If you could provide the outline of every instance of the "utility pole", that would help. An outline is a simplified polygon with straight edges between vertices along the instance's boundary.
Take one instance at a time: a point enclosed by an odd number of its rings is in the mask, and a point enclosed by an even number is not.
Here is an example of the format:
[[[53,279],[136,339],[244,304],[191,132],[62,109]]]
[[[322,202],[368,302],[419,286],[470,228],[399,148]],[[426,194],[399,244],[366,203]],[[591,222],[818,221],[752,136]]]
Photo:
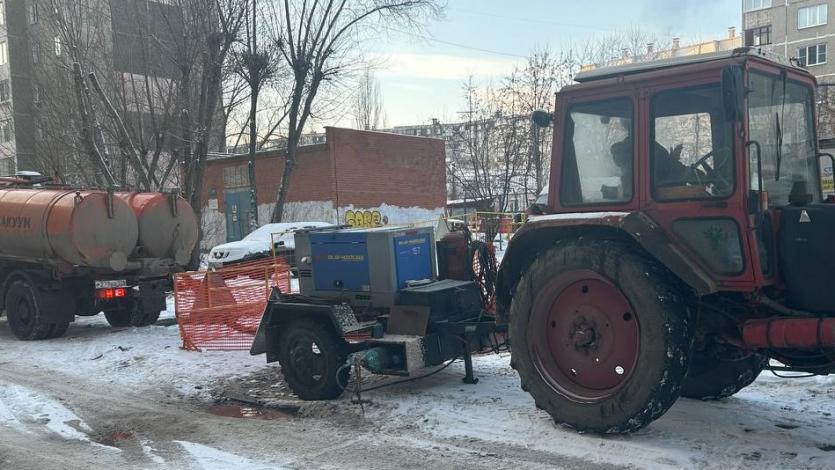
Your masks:
[[[258,94],[260,91],[260,78],[255,75],[261,73],[260,66],[257,61],[257,0],[250,0],[252,5],[251,16],[251,28],[248,35],[248,60],[251,95],[249,148],[248,169],[248,175],[250,190],[250,206],[249,231],[251,232],[258,228],[259,225],[255,163],[255,159],[257,140],[257,112]]]

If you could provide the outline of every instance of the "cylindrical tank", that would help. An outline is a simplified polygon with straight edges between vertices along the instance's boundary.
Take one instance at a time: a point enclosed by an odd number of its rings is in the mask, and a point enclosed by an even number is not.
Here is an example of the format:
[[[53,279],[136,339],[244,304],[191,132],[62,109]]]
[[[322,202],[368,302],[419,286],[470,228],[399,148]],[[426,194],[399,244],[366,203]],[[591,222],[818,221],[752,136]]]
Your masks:
[[[462,232],[450,232],[443,237],[437,243],[439,279],[449,279],[467,281],[473,280],[472,269],[472,259],[469,252],[468,236]]]
[[[27,260],[57,259],[73,265],[116,270],[124,270],[138,239],[138,226],[136,217],[131,209],[124,201],[100,191],[84,191],[44,189],[0,189],[0,257]]]
[[[133,193],[124,192],[115,194],[130,206],[138,219],[140,256],[144,257],[173,259],[177,264],[185,265],[189,262],[192,251],[198,241],[198,226],[196,217],[190,204],[183,198],[174,194],[162,193]]]

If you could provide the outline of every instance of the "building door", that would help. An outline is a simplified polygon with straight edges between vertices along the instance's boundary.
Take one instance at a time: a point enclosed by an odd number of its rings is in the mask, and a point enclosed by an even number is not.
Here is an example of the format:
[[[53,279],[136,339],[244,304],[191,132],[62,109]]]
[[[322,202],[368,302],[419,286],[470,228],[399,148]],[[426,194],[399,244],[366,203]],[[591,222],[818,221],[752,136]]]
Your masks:
[[[235,191],[225,191],[225,206],[227,242],[237,241],[242,239],[249,232],[250,208],[250,192],[247,190],[239,190]]]
[[[225,167],[223,171],[224,185],[224,193],[227,242],[242,240],[250,231],[251,201],[247,164],[238,165]]]

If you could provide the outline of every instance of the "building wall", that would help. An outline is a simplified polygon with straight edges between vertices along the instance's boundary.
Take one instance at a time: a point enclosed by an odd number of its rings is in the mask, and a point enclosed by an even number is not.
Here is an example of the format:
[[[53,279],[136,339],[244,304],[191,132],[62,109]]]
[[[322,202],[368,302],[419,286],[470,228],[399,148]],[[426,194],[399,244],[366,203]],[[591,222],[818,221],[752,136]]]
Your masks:
[[[798,57],[798,48],[820,44],[827,44],[827,60],[825,64],[808,66],[809,71],[815,75],[820,82],[835,82],[835,48],[835,0],[772,0],[770,7],[752,11],[745,11],[746,0],[742,0],[743,12],[742,27],[746,32],[755,28],[771,25],[771,43],[762,47],[772,52],[787,57]],[[828,16],[826,24],[808,28],[798,29],[798,9],[818,5],[828,4]]]
[[[819,85],[817,91],[817,121],[819,138],[830,139],[835,136],[835,10],[835,0],[771,0],[770,5],[759,10],[745,11],[747,0],[742,0],[744,36],[747,44],[755,46],[751,32],[757,28],[770,27],[770,42],[760,47],[775,54],[790,58],[799,58],[799,49],[817,45],[826,45],[826,59],[824,63],[806,66],[807,70],[816,76]],[[825,24],[798,29],[798,11],[802,8],[815,6],[827,4],[827,16]]]
[[[444,142],[437,139],[401,136],[383,133],[329,127],[325,144],[300,147],[298,159],[289,186],[284,221],[322,221],[337,224],[362,225],[377,223],[394,224],[433,222],[443,213],[446,200]],[[237,196],[244,197],[249,190],[245,179],[228,177],[238,171],[246,175],[247,155],[210,159],[206,169],[203,199],[204,203],[204,228],[208,232],[202,248],[207,249],[228,239],[226,218],[231,213],[226,201]],[[262,225],[270,220],[284,165],[284,152],[275,150],[260,153],[256,158],[256,175],[259,221]],[[224,170],[228,178],[224,182]]]

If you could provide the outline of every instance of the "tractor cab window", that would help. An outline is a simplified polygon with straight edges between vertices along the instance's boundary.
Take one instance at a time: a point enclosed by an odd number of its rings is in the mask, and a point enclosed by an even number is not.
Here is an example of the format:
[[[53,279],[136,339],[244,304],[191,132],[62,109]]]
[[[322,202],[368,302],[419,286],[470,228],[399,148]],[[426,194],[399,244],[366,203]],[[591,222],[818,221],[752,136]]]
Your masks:
[[[751,72],[749,76],[749,140],[758,143],[761,150],[759,165],[756,158],[755,146],[749,146],[751,188],[768,191],[769,205],[782,206],[789,204],[789,197],[793,190],[811,195],[814,201],[820,200],[820,183],[818,179],[818,161],[816,157],[812,113],[812,91],[810,87],[775,75]],[[759,187],[761,177],[756,173],[761,165],[763,189]]]
[[[734,187],[733,142],[731,125],[723,120],[720,89],[718,85],[660,92],[652,99],[652,132],[650,146],[651,174],[653,193],[656,200],[678,200],[727,197],[733,193]]]
[[[571,107],[566,120],[560,191],[560,198],[563,205],[604,204],[628,202],[632,199],[633,149],[632,102],[627,97],[597,102],[578,104]]]

